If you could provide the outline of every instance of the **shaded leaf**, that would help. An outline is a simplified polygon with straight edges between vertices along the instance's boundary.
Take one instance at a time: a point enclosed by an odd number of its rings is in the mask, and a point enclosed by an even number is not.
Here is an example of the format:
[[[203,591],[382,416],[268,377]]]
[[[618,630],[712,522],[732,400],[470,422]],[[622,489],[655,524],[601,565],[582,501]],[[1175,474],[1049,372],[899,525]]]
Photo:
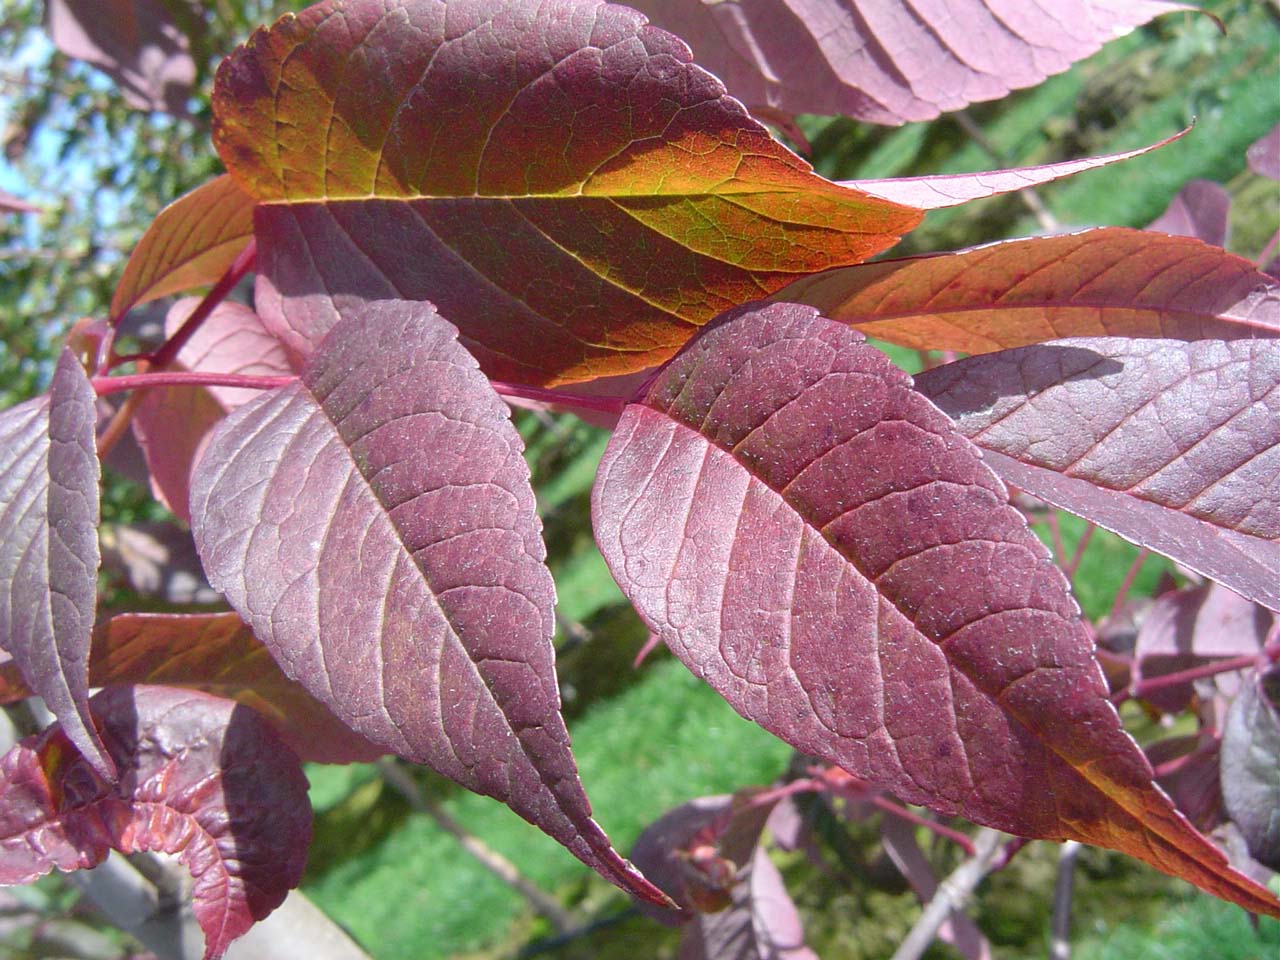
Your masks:
[[[205,958],[219,957],[233,940],[271,912],[300,880],[312,831],[306,781],[297,759],[253,710],[205,694],[154,687],[106,690],[91,701],[106,747],[120,772],[119,784],[108,783],[89,767],[57,727],[22,742],[0,760],[0,884],[27,883],[55,868],[70,871],[96,866],[112,848],[124,853],[149,850],[173,854],[193,874],[194,913],[206,937]]]
[[[1272,609],[1280,609],[1280,492],[1273,481],[1280,469],[1280,345],[1270,339],[1194,342],[1089,338],[1038,345],[959,361],[919,375],[916,386],[950,415],[963,434],[985,449],[987,462],[1006,482],[1167,556]]]
[[[1280,125],[1277,125],[1267,134],[1250,146],[1247,152],[1247,159],[1249,167],[1256,173],[1274,180],[1280,180]]]
[[[1226,809],[1245,837],[1250,855],[1273,870],[1280,871],[1280,668],[1273,666],[1268,672],[1249,678],[1228,713],[1221,749],[1221,784]]]
[[[62,350],[47,394],[0,413],[0,639],[28,682],[102,776],[111,777],[114,771],[89,717],[87,667],[96,604],[100,469],[95,447],[95,393],[81,365],[69,349]]]
[[[285,677],[267,650],[235,613],[186,615],[162,614],[128,614],[115,617],[96,628],[88,676],[92,687],[153,684],[204,691],[249,706],[271,723],[284,742],[303,760],[327,763],[346,763],[376,759],[383,751],[359,736],[295,682]],[[30,695],[16,669],[0,664],[0,702],[9,703]]]
[[[843,181],[843,185],[858,189],[873,196],[922,209],[938,209],[1041,185],[1076,174],[1139,156],[1175,141],[1191,131],[1187,129],[1147,147],[1119,153],[1029,167],[970,173],[933,175],[892,179]]]
[[[1189,735],[1164,739],[1148,746],[1145,751],[1157,774],[1157,781],[1178,807],[1197,828],[1207,833],[1223,820],[1223,804],[1219,781],[1220,743],[1214,736]]]
[[[1183,186],[1163,214],[1148,226],[1148,230],[1195,238],[1218,247],[1226,246],[1231,199],[1230,194],[1219,184],[1206,180],[1193,180]]]
[[[1213,661],[1260,654],[1274,618],[1268,611],[1218,584],[1207,583],[1200,586],[1168,593],[1156,598],[1143,620],[1137,635],[1134,656],[1134,683],[1201,666]],[[1176,713],[1189,705],[1195,687],[1190,681],[1181,685],[1140,693],[1143,698],[1167,712]],[[1222,694],[1230,696],[1237,692],[1236,674],[1225,674],[1199,682],[1219,685]]]
[[[830,183],[775,141],[710,75],[691,63],[687,46],[625,7],[588,0],[506,0],[484,4],[415,0],[323,2],[258,33],[219,68],[215,93],[214,141],[229,171],[261,204],[256,215],[259,276],[257,306],[269,328],[301,355],[309,354],[342,312],[370,299],[430,300],[449,316],[487,373],[498,378],[550,384],[637,371],[669,358],[696,328],[726,308],[777,289],[797,276],[866,259],[918,223],[921,214]]]
[[[1221,853],[1191,827],[1153,783],[1151,767],[1121,725],[1066,582],[982,458],[945,415],[912,390],[910,379],[854,332],[795,304],[734,311],[680,354],[624,413],[602,461],[593,503],[597,539],[613,574],[646,622],[683,661],[742,713],[795,746],[892,791],[902,799],[1024,835],[1112,846],[1259,912],[1280,913],[1275,897],[1231,871]]]
[[[402,757],[424,763],[468,788],[500,799],[615,883],[645,898],[663,899],[618,856],[590,815],[561,717],[552,648],[554,592],[521,443],[502,401],[455,337],[457,332],[427,304],[380,303],[347,318],[332,330],[296,384],[271,391],[241,406],[219,426],[197,467],[192,492],[193,532],[210,580],[245,618],[285,671],[362,735]]]
[[[772,298],[811,304],[828,317],[850,323],[868,335],[910,347],[977,354],[1064,337],[1107,336],[1235,339],[1280,336],[1280,284],[1259,272],[1249,261],[1191,239],[1120,228],[1102,228],[1074,234],[1004,241],[954,254],[886,261],[835,270],[794,283]]]
[[[221,603],[221,597],[208,583],[189,532],[173,522],[161,522],[103,526],[100,532],[103,569],[116,577],[123,587],[143,597],[158,599],[164,603],[177,605]]]
[[[188,505],[190,473],[213,428],[229,411],[260,393],[256,390],[221,386],[182,387],[147,390],[139,402],[131,426],[148,465],[152,489],[157,499],[183,521],[190,522]],[[224,301],[217,306],[180,350],[170,368],[216,373],[272,376],[289,375],[292,371],[283,345],[268,333],[253,310],[239,303]],[[201,301],[186,297],[173,305],[165,320],[165,336],[174,335]]]
[[[228,268],[252,238],[254,201],[228,175],[211,180],[165,207],[154,219],[129,257],[112,299],[111,316],[117,321],[134,306],[167,295],[214,283]]]
[[[730,92],[753,108],[765,107],[785,113],[842,114],[887,125],[929,119],[971,103],[999,99],[1011,91],[1033,86],[1163,12],[1191,8],[1184,4],[1149,0],[1057,0],[950,0],[944,4],[877,0],[737,0],[733,2],[674,0],[633,0],[632,5],[648,14],[654,22],[686,38],[701,63],[725,80]]]
[[[67,56],[93,64],[116,81],[127,103],[141,110],[161,110],[178,115],[187,114],[186,104],[196,73],[187,38],[178,28],[162,0],[46,0],[46,19],[49,35],[55,46]]]

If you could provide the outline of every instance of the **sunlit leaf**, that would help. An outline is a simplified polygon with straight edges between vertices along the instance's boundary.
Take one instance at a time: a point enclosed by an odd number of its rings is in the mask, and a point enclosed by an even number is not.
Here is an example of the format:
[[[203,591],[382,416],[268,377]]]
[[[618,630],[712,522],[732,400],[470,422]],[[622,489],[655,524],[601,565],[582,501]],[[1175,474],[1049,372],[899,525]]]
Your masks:
[[[220,956],[234,939],[277,907],[300,880],[311,835],[311,815],[306,782],[297,759],[265,722],[249,709],[205,694],[154,687],[106,690],[90,702],[121,779],[112,785],[89,767],[57,727],[21,743],[0,759],[0,884],[27,883],[55,868],[70,871],[96,866],[113,849],[126,853],[149,850],[173,854],[193,875],[194,913],[206,937],[205,960]]]
[[[602,461],[593,506],[597,539],[615,577],[646,623],[692,669],[742,713],[802,751],[827,760],[910,801],[1026,836],[1083,841],[1119,849],[1259,912],[1280,915],[1280,901],[1230,869],[1221,853],[1187,823],[1152,781],[1152,769],[1122,727],[1068,585],[978,452],[890,361],[850,330],[795,304],[736,311],[684,350],[624,413]]]
[[[634,371],[669,358],[699,326],[727,308],[773,291],[800,275],[866,259],[918,223],[920,213],[829,183],[774,140],[710,75],[691,63],[687,46],[625,7],[588,0],[506,0],[483,4],[418,0],[324,2],[257,34],[219,68],[214,98],[214,140],[228,169],[261,205],[256,215],[259,279],[257,306],[270,328],[300,354],[309,354],[342,312],[369,299],[430,300],[459,327],[464,345],[499,379],[552,383]]]

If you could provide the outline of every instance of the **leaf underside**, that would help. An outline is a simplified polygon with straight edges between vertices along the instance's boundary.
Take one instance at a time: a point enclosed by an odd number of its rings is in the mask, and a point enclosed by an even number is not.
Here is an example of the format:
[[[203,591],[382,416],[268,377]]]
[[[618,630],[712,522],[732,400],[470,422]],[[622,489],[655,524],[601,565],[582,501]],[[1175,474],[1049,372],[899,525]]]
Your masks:
[[[341,313],[371,299],[430,300],[460,328],[463,342],[492,377],[538,383],[566,382],[644,369],[671,356],[699,326],[735,304],[759,298],[803,274],[865,260],[917,224],[921,213],[828,182],[774,140],[710,75],[691,63],[687,46],[628,9],[591,0],[507,0],[485,4],[415,0],[353,0],[318,4],[257,34],[220,67],[214,97],[216,145],[229,171],[261,205],[255,216],[259,255],[257,306],[275,333],[301,355],[309,354]]]
[[[609,879],[641,897],[663,899],[617,855],[594,820],[578,778],[561,716],[552,646],[554,593],[522,445],[507,409],[445,321],[427,304],[380,303],[340,322],[312,357],[300,381],[244,404],[221,423],[197,467],[192,490],[193,531],[207,573],[288,674],[367,739],[511,806]]]
[[[852,331],[796,304],[736,311],[684,351],[625,412],[602,461],[593,504],[597,539],[615,577],[647,623],[685,663],[741,712],[804,752],[822,757],[913,802],[1027,836],[1084,841],[1119,849],[1258,912],[1280,913],[1274,897],[1229,868],[1223,855],[1188,824],[1152,781],[1151,769],[1119,721],[1065,579],[1008,499],[1003,485],[946,416],[911,389],[910,380]]]

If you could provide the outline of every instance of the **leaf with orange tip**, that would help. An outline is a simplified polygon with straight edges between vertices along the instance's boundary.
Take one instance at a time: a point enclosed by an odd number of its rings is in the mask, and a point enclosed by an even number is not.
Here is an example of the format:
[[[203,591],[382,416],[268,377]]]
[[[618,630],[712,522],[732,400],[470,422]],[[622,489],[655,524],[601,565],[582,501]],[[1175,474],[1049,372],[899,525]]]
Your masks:
[[[130,256],[113,296],[110,315],[117,321],[132,307],[163,296],[214,283],[227,269],[252,238],[254,201],[228,176],[222,175],[197,188],[169,205],[157,215]]]
[[[1193,239],[1124,228],[1101,228],[1072,234],[1004,241],[949,255],[892,260],[839,269],[795,282],[772,298],[815,306],[827,317],[849,323],[870,336],[917,349],[948,350],[976,354],[1066,337],[1101,336],[1222,340],[1280,337],[1280,283],[1260,272],[1249,261]]]
[[[259,275],[257,306],[272,330],[301,355],[309,354],[343,311],[374,299],[430,300],[461,329],[462,341],[491,377],[534,383],[567,382],[639,370],[667,359],[703,324],[730,306],[768,294],[801,275],[865,260],[918,223],[921,213],[826,181],[778,142],[692,60],[685,44],[625,7],[589,0],[506,0],[484,4],[414,0],[322,2],[259,32],[220,67],[214,94],[214,140],[228,170],[260,204],[256,217]]]

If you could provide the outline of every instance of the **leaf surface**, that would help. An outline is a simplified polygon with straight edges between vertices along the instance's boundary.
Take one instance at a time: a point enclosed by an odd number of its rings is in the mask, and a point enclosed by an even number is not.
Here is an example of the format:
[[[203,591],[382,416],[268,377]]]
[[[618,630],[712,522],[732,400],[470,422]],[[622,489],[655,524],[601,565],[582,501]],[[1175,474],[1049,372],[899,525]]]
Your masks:
[[[152,684],[198,690],[248,705],[272,724],[283,741],[303,760],[326,763],[346,763],[376,759],[383,751],[353,732],[299,684],[287,678],[244,622],[234,613],[209,614],[129,614],[117,616],[96,628],[89,668],[89,683],[95,687]],[[16,669],[8,664],[0,664],[0,702],[9,703],[30,695]]]
[[[729,307],[771,292],[800,275],[862,260],[892,244],[921,214],[825,181],[776,141],[691,60],[686,45],[627,8],[591,0],[506,0],[484,4],[419,0],[323,2],[258,33],[221,66],[215,90],[215,143],[229,171],[261,205],[256,215],[259,276],[257,306],[272,330],[301,355],[309,354],[344,310],[371,299],[430,300],[459,327],[464,343],[492,377],[540,383],[580,380],[642,369],[669,358],[696,328]]]
[[[946,2],[904,2],[900,0],[737,0],[733,2],[674,0],[636,0],[631,4],[688,41],[701,62],[725,81],[731,93],[752,108],[768,108],[785,113],[840,114],[887,125],[929,119],[975,102],[999,99],[1014,90],[1033,86],[1098,50],[1103,44],[1165,12],[1190,9],[1188,5],[1154,0],[950,0]]]
[[[1270,608],[1280,610],[1280,492],[1274,479],[1280,474],[1280,344],[1273,340],[1183,341],[1084,338],[1027,347],[958,361],[919,375],[916,386],[954,419],[960,431],[984,449],[988,464],[1010,484],[1172,558]]]
[[[207,572],[289,675],[366,738],[405,758],[426,764],[468,788],[503,801],[615,883],[641,896],[663,899],[618,856],[593,820],[575,768],[562,718],[552,648],[554,592],[521,443],[506,408],[448,324],[427,304],[386,302],[370,306],[336,325],[295,384],[265,394],[238,408],[219,426],[197,467],[192,494],[193,532]]]
[[[311,836],[311,815],[306,782],[296,757],[252,710],[206,694],[156,687],[105,690],[90,702],[120,776],[117,785],[105,781],[83,761],[58,727],[22,742],[0,760],[0,884],[28,883],[53,869],[69,871],[94,867],[113,849],[126,853],[148,850],[172,854],[193,874],[194,913],[205,935],[205,960],[222,955],[232,941],[277,907],[300,881]]]
[[[1259,272],[1249,261],[1192,239],[1121,228],[1101,228],[1073,234],[1005,241],[953,254],[885,261],[835,270],[795,282],[772,298],[814,305],[827,317],[850,323],[868,335],[910,347],[977,354],[1065,337],[1106,336],[1238,339],[1280,336],[1280,283]]]
[[[165,207],[152,222],[128,259],[112,300],[111,315],[116,321],[134,306],[164,296],[215,282],[227,269],[252,238],[254,201],[227,175],[222,175],[199,187]]]
[[[910,801],[1026,836],[1080,840],[1119,849],[1261,913],[1280,914],[1280,901],[1230,869],[1221,853],[1186,822],[1152,781],[1151,767],[1122,727],[1066,582],[980,455],[941,412],[911,388],[910,380],[854,332],[795,304],[778,304],[733,312],[679,355],[624,413],[602,461],[593,503],[597,539],[615,577],[646,622],[683,661],[741,712],[804,752],[821,757]]]
[[[189,40],[178,28],[162,0],[46,0],[46,26],[53,44],[66,55],[93,64],[116,81],[127,103],[141,110],[163,110],[176,115],[187,115],[187,102],[196,74],[195,64],[189,52]]]
[[[1266,673],[1249,677],[1228,713],[1221,747],[1221,785],[1226,808],[1246,839],[1250,856],[1274,870],[1280,870],[1280,669],[1273,666]]]
[[[100,468],[95,447],[96,395],[79,362],[69,349],[62,350],[47,394],[0,413],[0,641],[79,749],[104,777],[115,773],[89,717],[87,668],[97,591]]]

